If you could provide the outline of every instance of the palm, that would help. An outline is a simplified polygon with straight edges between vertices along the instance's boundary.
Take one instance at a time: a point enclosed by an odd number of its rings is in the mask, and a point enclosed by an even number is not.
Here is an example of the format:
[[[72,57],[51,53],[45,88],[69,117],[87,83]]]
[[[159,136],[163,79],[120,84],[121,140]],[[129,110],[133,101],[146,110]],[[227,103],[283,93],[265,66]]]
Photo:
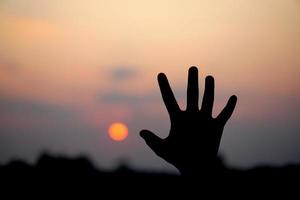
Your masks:
[[[193,173],[204,168],[206,169],[212,166],[216,159],[222,134],[225,123],[230,117],[234,109],[236,102],[236,97],[232,96],[229,100],[226,106],[216,119],[212,117],[212,112],[214,96],[214,81],[213,77],[209,76],[206,78],[204,95],[201,109],[199,111],[198,104],[199,93],[198,86],[198,72],[196,67],[191,67],[189,73],[187,95],[187,107],[186,111],[181,111],[175,99],[166,77],[164,74],[159,74],[158,80],[162,95],[164,101],[170,116],[171,124],[170,132],[167,138],[163,139],[159,138],[149,131],[143,130],[141,134],[153,151],[167,161],[176,167],[183,173]]]

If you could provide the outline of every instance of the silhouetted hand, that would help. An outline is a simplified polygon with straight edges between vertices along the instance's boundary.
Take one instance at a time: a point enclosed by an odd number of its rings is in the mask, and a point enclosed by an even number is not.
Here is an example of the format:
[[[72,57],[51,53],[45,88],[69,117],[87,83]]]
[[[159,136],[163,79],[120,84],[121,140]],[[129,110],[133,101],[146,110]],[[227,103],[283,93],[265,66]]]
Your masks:
[[[205,89],[201,108],[199,111],[198,102],[199,97],[198,82],[198,71],[196,67],[190,67],[188,75],[187,98],[187,107],[185,111],[181,110],[178,105],[168,82],[166,75],[161,72],[158,76],[158,81],[163,99],[171,120],[171,126],[169,135],[164,140],[147,130],[143,130],[139,133],[144,139],[148,145],[156,154],[175,166],[183,175],[194,175],[204,173],[211,170],[215,167],[216,159],[224,126],[232,114],[238,98],[235,95],[231,96],[226,105],[219,115],[215,118],[212,117],[212,113],[214,97],[214,78],[211,76],[207,76],[205,80]]]

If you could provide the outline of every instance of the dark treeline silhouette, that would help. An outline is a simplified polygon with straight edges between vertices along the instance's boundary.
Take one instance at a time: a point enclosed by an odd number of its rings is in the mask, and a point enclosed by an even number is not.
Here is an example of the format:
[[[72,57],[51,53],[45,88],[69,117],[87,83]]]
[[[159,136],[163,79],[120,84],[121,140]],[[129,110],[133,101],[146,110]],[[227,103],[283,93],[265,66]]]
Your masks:
[[[13,160],[6,164],[0,166],[0,180],[3,182],[19,183],[23,182],[28,183],[63,183],[74,184],[84,186],[88,184],[96,186],[109,186],[112,184],[118,184],[122,187],[126,187],[125,183],[133,183],[140,184],[155,183],[154,187],[162,186],[167,187],[166,183],[171,185],[184,184],[191,179],[177,174],[146,171],[136,171],[125,165],[121,165],[115,169],[110,171],[98,169],[86,157],[69,158],[61,156],[54,156],[47,154],[42,154],[35,164],[31,165],[21,160]],[[221,159],[219,158],[218,164],[213,173],[209,173],[203,172],[198,182],[192,184],[199,185],[208,181],[219,181],[219,184],[226,182],[226,184],[233,184],[237,186],[249,185],[254,184],[253,187],[264,186],[262,187],[285,186],[300,181],[300,165],[287,165],[279,167],[265,166],[260,166],[250,169],[245,170],[241,169],[226,167]]]
[[[53,179],[68,180],[77,179],[104,180],[108,178],[113,180],[113,178],[120,179],[146,177],[178,177],[180,176],[175,174],[169,173],[155,173],[143,171],[135,171],[125,164],[121,164],[116,168],[112,170],[104,170],[100,168],[95,167],[90,160],[83,156],[72,158],[61,156],[55,156],[45,153],[44,152],[33,166],[24,161],[17,159],[11,161],[4,165],[0,165],[0,175],[2,180],[5,179],[16,180],[25,178],[35,179],[33,178],[41,179],[39,178]]]
[[[59,197],[58,199],[91,199],[130,199],[133,197],[140,199],[169,199],[172,197],[183,197],[179,199],[215,199],[219,198],[226,199],[232,196],[242,199],[245,197],[264,197],[277,199],[279,195],[283,195],[284,199],[290,199],[287,197],[294,197],[299,194],[298,180],[300,180],[300,165],[289,165],[281,167],[262,166],[251,169],[245,170],[230,168],[225,166],[220,162],[214,173],[202,171],[202,176],[195,179],[177,174],[146,171],[139,171],[133,170],[126,166],[122,165],[111,171],[98,169],[87,159],[83,157],[73,158],[60,157],[43,154],[34,165],[30,165],[20,160],[12,161],[0,167],[0,198],[5,197],[27,199],[28,197],[35,196],[39,199],[46,199],[50,197]]]
[[[8,196],[13,199],[14,196],[28,197],[36,196],[40,199],[44,199],[50,196],[59,197],[65,196],[65,197],[78,199],[79,194],[84,199],[111,199],[118,198],[125,199],[133,197],[144,199],[152,198],[159,199],[182,196],[185,199],[207,199],[208,196],[213,199],[221,197],[225,199],[232,196],[243,197],[255,197],[262,194],[268,197],[277,198],[278,195],[284,195],[285,199],[289,196],[293,197],[299,193],[298,182],[300,178],[300,165],[290,165],[279,167],[262,166],[251,169],[244,170],[225,167],[220,160],[218,167],[212,172],[201,171],[202,175],[195,178],[187,177],[176,174],[133,170],[126,166],[122,165],[111,171],[98,169],[87,159],[83,157],[71,158],[52,156],[43,154],[34,165],[30,165],[20,160],[12,161],[0,167],[0,196]]]

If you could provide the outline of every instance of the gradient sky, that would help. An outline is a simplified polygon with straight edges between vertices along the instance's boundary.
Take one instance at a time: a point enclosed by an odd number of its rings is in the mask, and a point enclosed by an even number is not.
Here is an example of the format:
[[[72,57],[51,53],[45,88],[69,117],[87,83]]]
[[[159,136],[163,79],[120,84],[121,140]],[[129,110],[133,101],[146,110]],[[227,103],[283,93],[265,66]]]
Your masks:
[[[152,130],[162,137],[167,136],[170,123],[157,86],[156,77],[159,72],[166,72],[181,107],[185,107],[187,72],[190,65],[199,66],[200,76],[200,89],[203,89],[204,77],[209,74],[214,76],[216,81],[216,98],[214,112],[215,116],[226,103],[229,96],[235,93],[238,97],[238,104],[235,112],[224,131],[220,151],[229,165],[240,167],[250,167],[262,164],[272,164],[277,165],[300,162],[300,92],[300,0],[238,0],[187,0],[183,1],[165,0],[126,0],[0,0],[0,163],[5,163],[13,158],[22,158],[34,163],[41,152],[48,152],[70,156],[86,155],[99,166],[109,168],[116,166],[120,162],[125,161],[136,168],[175,170],[174,168],[158,157],[150,150],[139,136],[139,130],[146,128]],[[125,122],[129,128],[129,136],[124,142],[115,142],[110,139],[107,132],[108,126],[115,121]]]

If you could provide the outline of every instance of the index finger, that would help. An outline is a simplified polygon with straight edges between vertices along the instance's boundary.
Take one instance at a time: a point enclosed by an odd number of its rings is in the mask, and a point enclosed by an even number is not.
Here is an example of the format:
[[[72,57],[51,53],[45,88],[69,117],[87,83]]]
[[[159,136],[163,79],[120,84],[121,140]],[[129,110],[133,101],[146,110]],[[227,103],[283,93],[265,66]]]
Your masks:
[[[170,115],[174,113],[175,112],[180,111],[180,109],[178,105],[174,95],[170,86],[167,78],[165,74],[164,73],[160,73],[158,76],[158,81],[162,97],[168,112],[169,112]]]

